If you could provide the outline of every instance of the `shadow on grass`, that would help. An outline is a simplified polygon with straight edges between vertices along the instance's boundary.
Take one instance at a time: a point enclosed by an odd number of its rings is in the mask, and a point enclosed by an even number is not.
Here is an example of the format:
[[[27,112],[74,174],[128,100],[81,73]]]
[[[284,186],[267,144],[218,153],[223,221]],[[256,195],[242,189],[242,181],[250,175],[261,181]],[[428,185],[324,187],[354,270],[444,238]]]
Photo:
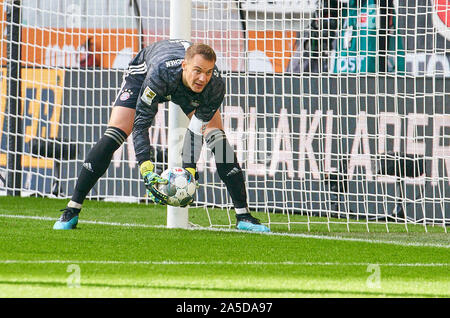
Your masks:
[[[344,296],[346,295],[350,297],[367,297],[399,297],[403,298],[408,297],[416,298],[439,297],[446,298],[450,296],[448,294],[420,293],[400,293],[369,291],[355,291],[333,290],[322,289],[320,290],[315,290],[296,288],[283,289],[267,288],[262,289],[250,288],[224,288],[206,287],[184,286],[157,286],[137,284],[113,284],[91,283],[82,283],[80,287],[105,288],[113,288],[154,289],[158,289],[180,291],[199,291],[222,292],[261,293],[283,294],[286,293],[298,294],[299,298],[303,294],[309,294],[316,295],[321,298],[323,294],[336,294],[336,297]],[[58,288],[59,287],[67,287],[67,283],[63,282],[28,281],[25,282],[11,281],[0,281],[0,285],[16,285],[25,286],[48,287]]]

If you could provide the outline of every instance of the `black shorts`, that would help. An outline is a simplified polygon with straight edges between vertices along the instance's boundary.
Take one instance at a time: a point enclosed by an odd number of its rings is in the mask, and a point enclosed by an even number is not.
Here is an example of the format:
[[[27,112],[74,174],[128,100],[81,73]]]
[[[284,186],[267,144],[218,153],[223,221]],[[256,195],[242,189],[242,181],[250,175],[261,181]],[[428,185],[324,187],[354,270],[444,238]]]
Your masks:
[[[141,51],[130,63],[128,68],[123,75],[123,79],[120,90],[113,104],[115,106],[121,106],[129,108],[136,109],[136,105],[141,92],[142,86],[147,74],[147,67]]]

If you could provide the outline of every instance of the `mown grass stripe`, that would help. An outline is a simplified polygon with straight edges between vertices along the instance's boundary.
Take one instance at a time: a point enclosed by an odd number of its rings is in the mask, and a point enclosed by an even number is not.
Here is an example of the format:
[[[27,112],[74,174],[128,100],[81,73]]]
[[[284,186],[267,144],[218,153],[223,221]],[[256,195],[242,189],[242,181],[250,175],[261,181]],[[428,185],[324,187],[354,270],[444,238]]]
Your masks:
[[[220,261],[175,261],[171,260],[155,261],[115,261],[111,260],[107,261],[97,260],[0,260],[0,264],[88,264],[111,265],[203,265],[207,266],[212,265],[261,265],[268,266],[272,265],[277,266],[363,266],[376,265],[386,267],[443,267],[450,266],[450,263],[376,263],[378,264],[359,262],[348,263],[332,262],[292,262],[288,261],[284,262],[274,262],[252,261],[248,262]]]
[[[267,232],[246,232],[235,229],[221,229],[217,228],[196,226],[185,230],[201,230],[227,232],[242,233],[265,235],[292,237],[311,239],[333,240],[338,241],[348,241],[369,243],[378,244],[389,244],[403,246],[425,247],[450,248],[450,244],[421,243],[415,242],[404,242],[384,240],[380,240],[334,236],[317,235],[311,234],[289,233]],[[111,226],[148,228],[167,228],[163,225],[154,225],[131,223],[125,223],[109,222],[90,220],[80,220],[79,224],[91,224]],[[0,217],[8,218],[27,219],[45,221],[56,221],[57,218],[34,216],[20,215],[0,214]]]

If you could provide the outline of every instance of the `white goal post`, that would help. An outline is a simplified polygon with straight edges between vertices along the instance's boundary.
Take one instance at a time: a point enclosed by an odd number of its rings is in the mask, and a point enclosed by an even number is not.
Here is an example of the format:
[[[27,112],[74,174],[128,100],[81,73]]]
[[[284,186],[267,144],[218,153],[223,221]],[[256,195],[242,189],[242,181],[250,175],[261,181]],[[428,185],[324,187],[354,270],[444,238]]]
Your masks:
[[[422,225],[424,230],[434,227],[447,231],[450,213],[450,9],[436,0],[332,0],[175,0],[46,0],[2,1],[0,58],[2,62],[0,100],[0,195],[46,196],[66,199],[70,198],[86,154],[105,131],[113,102],[119,90],[128,63],[141,48],[161,39],[179,38],[210,44],[217,53],[217,65],[228,87],[221,111],[226,134],[236,153],[245,175],[250,209],[273,229],[332,229],[335,225],[351,231],[353,226],[364,226],[369,231],[375,226],[387,231],[399,224],[408,230],[411,226]],[[131,136],[115,154],[108,170],[91,191],[88,199],[149,203],[138,169]],[[204,208],[210,226],[231,228],[235,224],[231,199],[217,173],[213,156],[205,145],[198,166],[200,188],[197,192],[196,206]],[[150,132],[150,140],[156,151],[155,161],[158,172],[180,163],[180,132],[172,127],[186,127],[187,120],[173,104],[162,104]],[[167,227],[189,227],[188,209],[168,207]]]
[[[183,112],[180,107],[172,102],[169,102],[168,121],[168,168],[179,167],[182,165],[181,153],[183,145],[183,139],[188,123],[187,117]],[[179,0],[172,0],[170,3],[170,38],[175,39],[191,40],[191,14],[192,6],[191,1]],[[167,206],[167,228],[189,228],[189,222],[188,207],[183,207]]]

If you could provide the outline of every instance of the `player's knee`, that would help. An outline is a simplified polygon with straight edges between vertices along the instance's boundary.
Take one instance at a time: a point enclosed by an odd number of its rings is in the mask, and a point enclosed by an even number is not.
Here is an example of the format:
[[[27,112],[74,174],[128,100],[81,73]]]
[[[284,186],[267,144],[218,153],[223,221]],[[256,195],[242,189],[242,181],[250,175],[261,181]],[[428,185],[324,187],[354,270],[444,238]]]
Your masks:
[[[133,127],[134,119],[136,111],[135,109],[122,106],[115,106],[112,111],[108,124],[108,128],[116,128],[127,135],[127,136],[131,134]]]
[[[108,137],[113,141],[114,141],[117,146],[117,149],[125,142],[128,136],[128,133],[121,129],[117,127],[111,126],[109,126],[106,130],[103,137]]]

